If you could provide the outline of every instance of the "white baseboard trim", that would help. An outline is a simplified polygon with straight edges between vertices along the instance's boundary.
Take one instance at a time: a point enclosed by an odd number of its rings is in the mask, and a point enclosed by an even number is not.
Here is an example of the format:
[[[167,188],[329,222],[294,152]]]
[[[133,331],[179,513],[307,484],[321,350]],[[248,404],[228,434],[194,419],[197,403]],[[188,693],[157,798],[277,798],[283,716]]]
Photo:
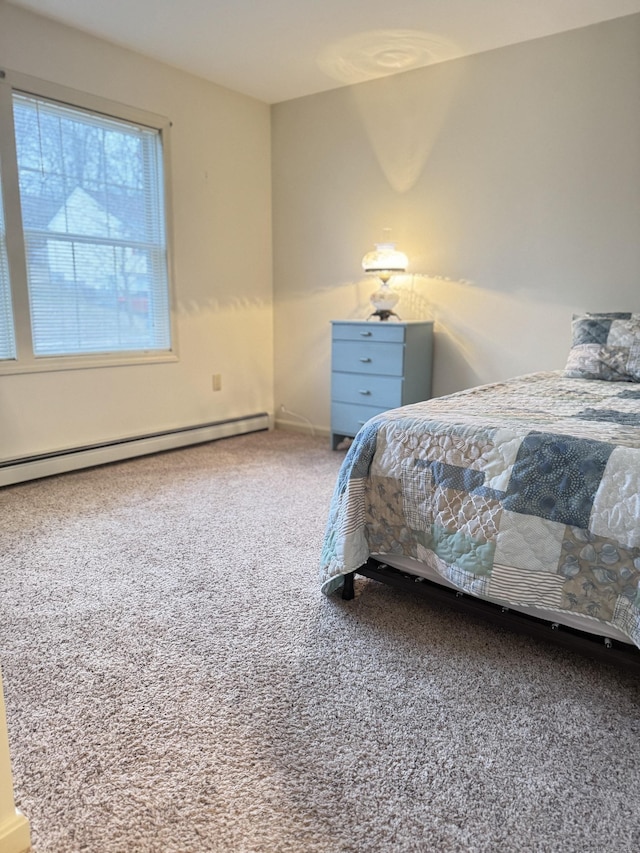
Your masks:
[[[315,426],[303,422],[280,418],[276,418],[274,422],[274,428],[281,430],[302,433],[309,435],[319,436],[329,438],[330,433],[329,429]]]
[[[8,485],[125,459],[257,431],[266,430],[270,427],[270,419],[266,412],[243,417],[143,436],[138,436],[88,447],[75,448],[31,457],[0,462],[0,486]]]
[[[29,823],[26,817],[16,810],[14,814],[4,820],[0,824],[0,853],[24,853],[31,847],[30,836],[30,830]]]

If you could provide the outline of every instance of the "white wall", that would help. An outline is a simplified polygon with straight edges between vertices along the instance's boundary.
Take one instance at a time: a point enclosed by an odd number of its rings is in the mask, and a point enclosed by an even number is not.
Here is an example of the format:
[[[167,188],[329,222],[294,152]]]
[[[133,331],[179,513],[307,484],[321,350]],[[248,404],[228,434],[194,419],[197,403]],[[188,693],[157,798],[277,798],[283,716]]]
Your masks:
[[[275,404],[297,411],[325,429],[329,424],[330,319],[367,317],[373,282],[361,276],[360,259],[387,227],[409,258],[411,275],[402,279],[403,297],[397,308],[403,319],[436,319],[435,395],[536,370],[562,368],[569,348],[571,314],[579,310],[640,310],[640,14],[599,25],[276,105],[272,110],[273,137],[275,362]]]
[[[179,359],[177,363],[5,376],[0,376],[0,460],[273,410],[273,335],[271,257],[270,115],[267,105],[0,2],[0,66],[166,116],[173,122],[171,137],[175,284],[177,300]],[[212,392],[212,373],[222,373],[222,392]]]

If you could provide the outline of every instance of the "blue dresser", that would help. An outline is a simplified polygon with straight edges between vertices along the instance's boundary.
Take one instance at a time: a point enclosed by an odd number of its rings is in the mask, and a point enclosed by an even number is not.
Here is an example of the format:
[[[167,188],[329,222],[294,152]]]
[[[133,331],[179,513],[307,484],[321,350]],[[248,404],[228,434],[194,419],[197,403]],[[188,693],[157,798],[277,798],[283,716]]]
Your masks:
[[[431,396],[433,336],[433,322],[332,321],[331,434],[332,449],[336,449],[344,438],[352,438],[369,418],[383,411],[427,399]]]

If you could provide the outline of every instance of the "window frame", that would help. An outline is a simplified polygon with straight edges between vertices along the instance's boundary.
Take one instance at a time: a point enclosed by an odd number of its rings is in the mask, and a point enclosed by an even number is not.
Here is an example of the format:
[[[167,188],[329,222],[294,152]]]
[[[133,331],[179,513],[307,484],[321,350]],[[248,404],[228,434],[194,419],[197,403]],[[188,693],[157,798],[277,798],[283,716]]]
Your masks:
[[[170,120],[165,117],[83,92],[6,69],[0,69],[0,177],[5,223],[6,242],[16,351],[16,359],[0,360],[0,375],[173,362],[178,361],[176,304],[172,256],[173,251],[170,163]],[[13,109],[13,92],[44,98],[71,107],[146,127],[160,133],[163,179],[164,222],[166,245],[169,323],[171,349],[161,351],[147,350],[65,355],[35,355],[33,348],[26,259],[21,207]]]

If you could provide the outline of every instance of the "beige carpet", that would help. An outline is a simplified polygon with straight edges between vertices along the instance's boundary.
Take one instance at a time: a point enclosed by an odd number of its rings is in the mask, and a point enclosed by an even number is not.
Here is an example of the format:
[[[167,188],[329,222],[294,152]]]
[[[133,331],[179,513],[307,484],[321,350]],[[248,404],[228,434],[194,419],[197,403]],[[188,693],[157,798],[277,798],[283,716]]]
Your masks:
[[[0,620],[1,655],[18,807],[30,818],[35,853],[204,853],[221,850],[236,853],[403,853],[411,851],[546,851],[616,853],[640,850],[639,782],[640,687],[633,677],[361,580],[353,603],[321,596],[316,576],[324,522],[341,455],[330,451],[326,440],[279,432],[254,434],[0,490],[1,589]]]

